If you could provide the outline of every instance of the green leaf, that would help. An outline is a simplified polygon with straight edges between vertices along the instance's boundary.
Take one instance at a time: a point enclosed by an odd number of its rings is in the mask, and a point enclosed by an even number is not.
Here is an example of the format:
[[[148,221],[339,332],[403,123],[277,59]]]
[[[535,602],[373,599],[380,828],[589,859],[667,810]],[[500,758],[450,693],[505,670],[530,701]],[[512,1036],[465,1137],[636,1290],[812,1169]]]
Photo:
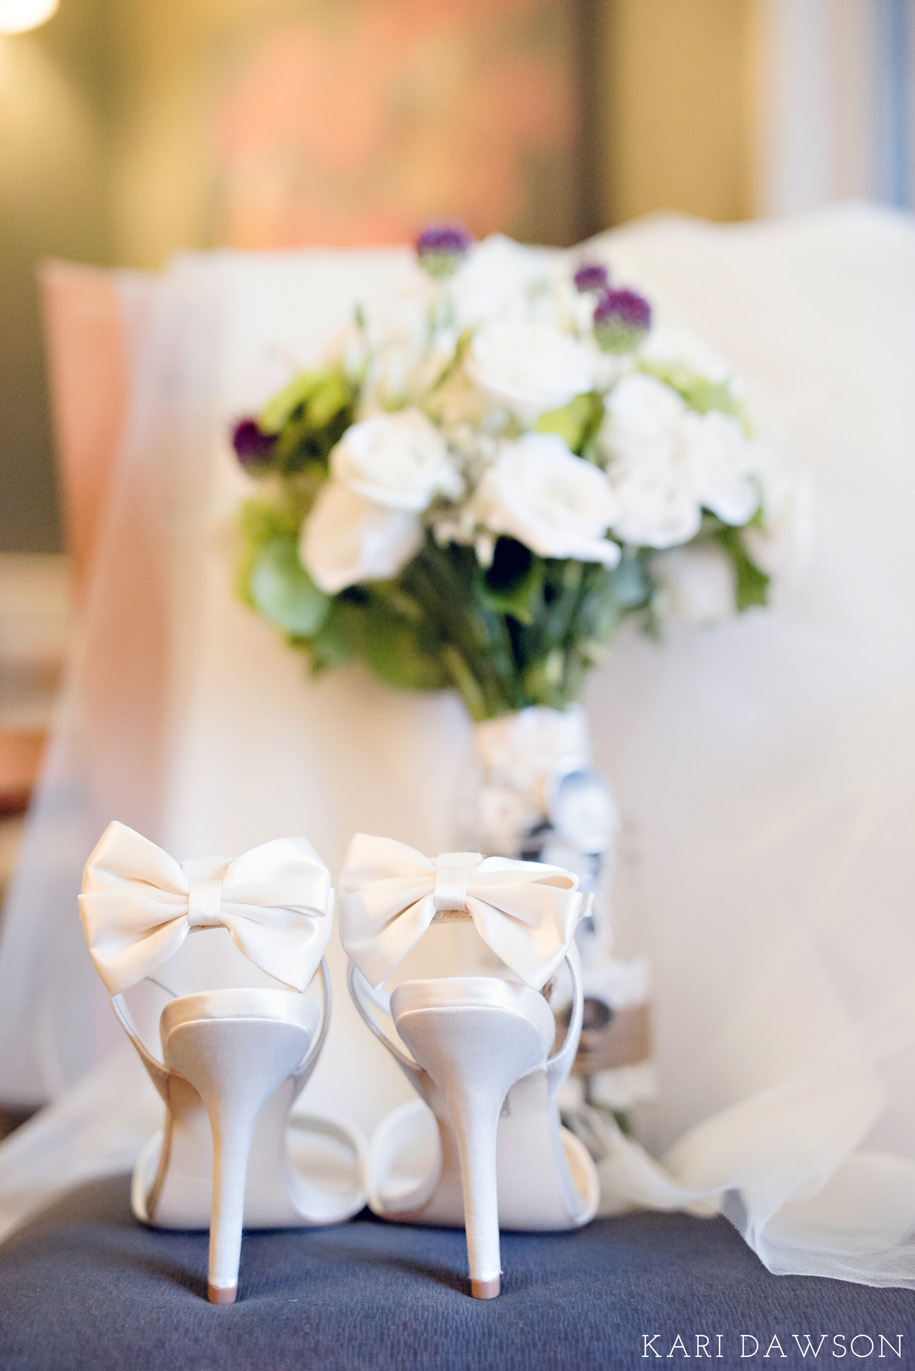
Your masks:
[[[366,612],[364,627],[364,640],[366,657],[373,672],[386,683],[400,689],[431,690],[440,689],[450,684],[450,677],[440,657],[441,644],[422,622],[414,623],[387,612],[378,601],[373,601]]]
[[[738,419],[746,425],[746,420],[741,406],[727,382],[713,382],[681,364],[653,363],[649,361],[642,363],[640,369],[662,381],[678,392],[689,407],[703,414],[716,409]]]
[[[754,514],[744,527],[753,529],[763,534],[767,532],[765,512],[761,492],[760,490],[760,502]]]
[[[609,589],[613,598],[622,609],[631,611],[642,607],[651,596],[652,584],[642,555],[626,550],[616,568],[609,575]]]
[[[242,504],[239,515],[239,527],[242,545],[236,571],[236,589],[239,596],[251,609],[257,609],[252,590],[252,577],[265,545],[280,540],[296,540],[302,520],[302,512],[293,500],[282,503],[265,499],[249,499]]]
[[[319,368],[302,372],[297,375],[265,405],[258,419],[258,424],[263,433],[277,434],[299,409],[304,407],[329,373]]]
[[[281,539],[265,544],[256,560],[250,573],[249,588],[251,599],[261,615],[297,638],[311,638],[318,632],[329,610],[331,600],[313,582],[299,562],[296,542],[290,539]]]
[[[579,453],[590,435],[595,419],[595,400],[600,406],[600,399],[591,394],[583,394],[575,397],[564,407],[545,413],[536,421],[534,428],[536,432],[558,434],[573,452]]]
[[[287,421],[279,433],[273,455],[275,464],[285,475],[303,470],[313,462],[320,461],[326,456],[326,446],[314,431],[308,417],[301,416]]]
[[[731,560],[735,571],[735,601],[738,612],[742,612],[750,608],[767,604],[771,577],[753,561],[743,542],[738,528],[724,526],[717,535],[717,540],[727,553]]]
[[[343,377],[338,372],[331,372],[326,374],[315,388],[307,403],[307,417],[310,424],[314,429],[325,429],[340,412],[349,405],[351,398],[349,388]]]
[[[741,408],[726,383],[714,383],[697,377],[695,382],[687,388],[683,396],[689,406],[703,415],[711,410],[718,410],[733,417],[741,417]]]
[[[301,520],[301,512],[290,506],[278,504],[273,501],[261,499],[249,499],[242,504],[239,517],[240,531],[245,541],[256,546],[282,538],[293,538],[297,535]]]
[[[309,416],[310,410],[302,417],[289,421],[279,434],[274,452],[274,462],[284,474],[293,474],[307,470],[315,465],[326,468],[330,452],[351,423],[351,410],[345,409],[337,412],[325,426],[315,428]]]
[[[573,640],[584,638],[591,643],[604,644],[610,639],[620,624],[624,614],[630,611],[630,606],[624,606],[609,587],[595,588],[586,595],[573,622],[571,636]]]
[[[311,672],[317,675],[326,670],[335,669],[345,665],[361,654],[364,638],[364,611],[361,605],[339,596],[331,600],[328,613],[317,633],[309,642]]]

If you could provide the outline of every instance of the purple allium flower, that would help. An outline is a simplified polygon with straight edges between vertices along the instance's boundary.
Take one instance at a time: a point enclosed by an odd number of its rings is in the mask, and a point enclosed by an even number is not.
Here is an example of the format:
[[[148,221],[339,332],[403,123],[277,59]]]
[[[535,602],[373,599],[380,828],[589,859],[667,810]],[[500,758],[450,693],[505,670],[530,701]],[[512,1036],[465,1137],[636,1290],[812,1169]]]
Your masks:
[[[247,417],[237,422],[232,432],[232,444],[238,460],[242,467],[249,470],[265,467],[271,460],[277,436],[263,433],[255,419]]]
[[[609,286],[609,276],[607,268],[602,264],[594,262],[583,262],[577,269],[574,275],[574,283],[579,293],[586,293],[599,290],[607,290]]]
[[[614,352],[630,351],[639,344],[651,326],[652,314],[651,307],[647,300],[634,291],[625,289],[608,289],[603,292],[594,310],[594,333],[599,344],[605,351]]]
[[[461,223],[431,223],[421,232],[416,241],[416,250],[421,264],[430,275],[438,277],[451,275],[457,270],[474,240]]]

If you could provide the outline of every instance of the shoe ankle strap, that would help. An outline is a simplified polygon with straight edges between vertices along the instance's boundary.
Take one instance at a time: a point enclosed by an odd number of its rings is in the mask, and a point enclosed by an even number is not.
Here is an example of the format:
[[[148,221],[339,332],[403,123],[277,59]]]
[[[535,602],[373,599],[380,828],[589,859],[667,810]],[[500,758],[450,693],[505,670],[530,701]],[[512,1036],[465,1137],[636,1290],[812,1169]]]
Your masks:
[[[576,1056],[583,1022],[583,992],[580,959],[576,944],[572,942],[568,948],[565,959],[570,975],[572,995],[568,1027],[562,1045],[549,1059],[546,1066],[549,1094],[554,1095],[569,1076]]]

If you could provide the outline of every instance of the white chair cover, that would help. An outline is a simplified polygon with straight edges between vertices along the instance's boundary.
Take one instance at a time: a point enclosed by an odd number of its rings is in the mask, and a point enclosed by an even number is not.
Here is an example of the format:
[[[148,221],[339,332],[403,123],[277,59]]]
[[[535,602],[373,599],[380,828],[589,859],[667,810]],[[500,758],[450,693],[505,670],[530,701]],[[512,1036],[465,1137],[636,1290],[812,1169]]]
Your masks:
[[[791,223],[720,227],[665,217],[609,234],[617,277],[643,287],[665,322],[699,331],[751,380],[814,476],[815,537],[811,558],[780,581],[775,608],[710,629],[675,627],[661,648],[627,633],[588,695],[597,762],[611,777],[639,844],[638,915],[654,971],[660,1095],[638,1118],[646,1153],[619,1138],[602,1170],[606,1211],[631,1203],[724,1209],[769,1268],[915,1287],[915,928],[912,865],[915,830],[915,481],[910,395],[915,367],[915,224],[889,212],[854,206]],[[65,1183],[130,1163],[145,1132],[156,1126],[157,1108],[125,1046],[82,944],[75,899],[82,864],[106,823],[115,815],[176,854],[236,853],[279,834],[305,833],[335,871],[353,830],[391,834],[431,853],[449,847],[452,797],[467,730],[455,699],[394,695],[356,670],[309,681],[299,660],[234,597],[230,562],[234,508],[247,487],[226,443],[229,420],[259,404],[298,364],[309,364],[358,299],[389,288],[408,267],[406,251],[184,256],[158,281],[134,344],[131,422],[96,570],[84,637],[0,941],[0,1099],[56,1101],[0,1148],[0,1220],[8,1227]],[[369,1127],[407,1091],[396,1070],[355,1019],[337,945],[331,956],[337,998],[328,1046],[306,1098],[309,1111],[328,1107]]]

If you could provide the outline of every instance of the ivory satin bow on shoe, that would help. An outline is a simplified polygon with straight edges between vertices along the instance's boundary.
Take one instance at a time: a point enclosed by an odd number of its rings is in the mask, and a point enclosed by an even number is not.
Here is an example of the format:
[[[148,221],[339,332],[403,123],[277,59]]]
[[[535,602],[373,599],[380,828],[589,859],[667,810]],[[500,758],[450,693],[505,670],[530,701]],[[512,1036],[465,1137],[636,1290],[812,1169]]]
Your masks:
[[[304,838],[279,839],[255,848],[232,861],[216,858],[179,863],[151,841],[116,821],[108,826],[86,865],[79,903],[86,939],[95,967],[111,995],[120,994],[151,973],[181,946],[191,929],[224,926],[245,956],[274,979],[293,989],[305,990],[321,960],[331,932],[333,896],[329,872]]]
[[[340,921],[342,942],[349,956],[371,984],[377,987],[411,950],[439,913],[456,912],[469,915],[482,939],[509,968],[535,989],[543,985],[559,966],[590,897],[577,890],[577,877],[559,867],[498,857],[483,858],[479,853],[444,853],[433,861],[401,842],[359,834],[351,841],[340,882]]]

